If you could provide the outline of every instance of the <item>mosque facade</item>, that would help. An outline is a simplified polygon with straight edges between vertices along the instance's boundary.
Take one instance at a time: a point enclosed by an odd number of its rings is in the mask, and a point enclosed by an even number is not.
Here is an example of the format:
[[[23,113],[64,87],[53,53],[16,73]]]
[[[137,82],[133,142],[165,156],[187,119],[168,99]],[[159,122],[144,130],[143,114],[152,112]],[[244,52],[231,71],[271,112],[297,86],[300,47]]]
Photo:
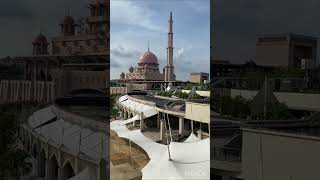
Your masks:
[[[165,67],[160,72],[159,66],[158,59],[155,54],[151,52],[149,46],[147,51],[140,56],[137,67],[130,67],[127,73],[122,72],[120,75],[120,80],[127,82],[127,87],[131,86],[130,89],[151,89],[156,85],[153,82],[157,81],[172,82],[176,81],[176,77],[174,72],[173,57],[173,25],[172,12],[170,13],[169,22],[168,40],[167,53],[167,61]],[[136,83],[140,81],[143,83]],[[149,84],[148,81],[152,81]]]

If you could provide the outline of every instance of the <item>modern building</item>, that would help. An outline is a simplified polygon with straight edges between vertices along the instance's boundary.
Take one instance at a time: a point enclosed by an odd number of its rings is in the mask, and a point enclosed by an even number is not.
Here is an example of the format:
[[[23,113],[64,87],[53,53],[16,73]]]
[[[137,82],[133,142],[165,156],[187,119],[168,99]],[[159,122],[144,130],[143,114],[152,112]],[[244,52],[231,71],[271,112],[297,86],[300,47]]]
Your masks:
[[[258,65],[253,61],[248,61],[244,63],[240,64],[232,63],[230,61],[226,60],[212,60],[210,65],[211,71],[213,75],[212,76],[213,79],[224,78],[241,78],[244,74],[257,71],[268,72],[269,72],[276,68],[270,66],[266,66]]]
[[[246,180],[255,179],[259,180],[268,179],[273,179],[277,180],[284,179],[315,179],[319,177],[319,173],[316,168],[319,156],[317,152],[319,148],[319,124],[318,114],[316,119],[315,117],[305,120],[277,121],[241,122],[233,120],[222,119],[216,118],[212,119],[215,126],[211,131],[214,137],[211,146],[211,171],[213,180],[224,180],[229,179]],[[306,162],[315,162],[311,164]]]
[[[205,83],[209,82],[209,73],[199,72],[201,73],[190,73],[190,77],[189,81],[193,83]]]
[[[257,65],[272,66],[280,66],[290,68],[301,68],[301,61],[304,59],[310,60],[313,67],[315,67],[316,63],[317,53],[317,38],[300,35],[290,34],[285,34],[277,35],[274,34],[270,35],[261,35],[257,36],[256,45],[256,61]]]

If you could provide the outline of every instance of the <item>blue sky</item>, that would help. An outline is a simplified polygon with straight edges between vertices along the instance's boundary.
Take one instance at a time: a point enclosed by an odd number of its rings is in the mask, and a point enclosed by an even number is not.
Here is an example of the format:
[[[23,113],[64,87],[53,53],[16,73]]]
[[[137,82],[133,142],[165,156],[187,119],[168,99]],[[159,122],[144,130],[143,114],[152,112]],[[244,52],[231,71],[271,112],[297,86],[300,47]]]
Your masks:
[[[137,66],[139,58],[147,49],[148,41],[150,45],[150,49],[158,58],[160,71],[164,67],[166,60],[166,56],[168,21],[170,10],[173,14],[174,42],[174,61],[175,71],[178,80],[188,80],[190,72],[209,72],[210,46],[210,13],[209,0],[161,0],[157,1],[153,0],[111,0],[111,43],[111,79],[118,79],[121,72],[127,72],[130,66]]]

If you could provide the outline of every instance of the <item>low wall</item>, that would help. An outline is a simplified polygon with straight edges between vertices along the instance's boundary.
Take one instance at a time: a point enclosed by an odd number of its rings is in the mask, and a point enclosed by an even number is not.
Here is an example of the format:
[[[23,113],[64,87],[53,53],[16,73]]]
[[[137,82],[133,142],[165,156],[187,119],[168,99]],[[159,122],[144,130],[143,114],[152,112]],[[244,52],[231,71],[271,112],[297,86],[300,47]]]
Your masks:
[[[127,94],[128,90],[127,92],[127,87],[110,87],[110,92],[111,96],[113,94]]]
[[[23,101],[45,102],[52,102],[55,97],[54,88],[54,83],[52,82],[39,81],[17,80],[0,80],[0,103],[25,102]]]
[[[197,94],[203,97],[210,97],[210,91],[196,91]],[[187,93],[188,93],[192,90],[182,90],[182,92]]]

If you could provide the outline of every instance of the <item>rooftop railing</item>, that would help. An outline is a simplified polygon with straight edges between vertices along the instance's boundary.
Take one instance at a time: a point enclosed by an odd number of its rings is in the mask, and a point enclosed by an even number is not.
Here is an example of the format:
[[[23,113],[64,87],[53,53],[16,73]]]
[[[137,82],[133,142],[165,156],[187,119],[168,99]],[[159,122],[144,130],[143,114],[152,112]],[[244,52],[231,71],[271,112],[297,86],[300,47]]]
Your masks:
[[[232,148],[220,147],[213,147],[213,149],[211,149],[211,160],[223,161],[234,162],[241,162],[241,149]]]
[[[173,107],[169,106],[165,103],[156,103],[156,107],[161,109],[165,109],[170,111],[181,112],[185,112],[185,107],[184,105],[179,107]]]

